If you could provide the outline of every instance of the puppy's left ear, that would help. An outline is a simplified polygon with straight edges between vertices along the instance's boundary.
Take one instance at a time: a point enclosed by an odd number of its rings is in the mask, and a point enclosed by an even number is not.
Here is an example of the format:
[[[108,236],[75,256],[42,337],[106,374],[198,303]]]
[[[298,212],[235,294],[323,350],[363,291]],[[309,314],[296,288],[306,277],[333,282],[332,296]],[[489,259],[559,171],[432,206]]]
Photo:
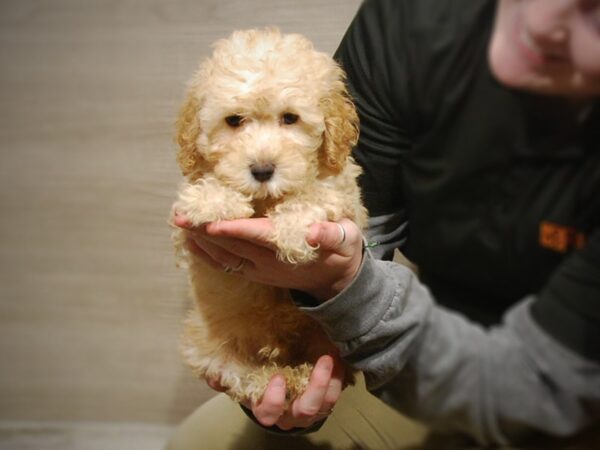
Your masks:
[[[359,120],[353,103],[344,83],[344,75],[341,68],[337,67],[338,75],[333,88],[328,96],[321,100],[321,107],[324,113],[325,128],[320,156],[322,164],[334,173],[339,173],[344,166],[345,162],[351,151],[358,141],[359,129]]]
[[[197,117],[197,113],[199,108],[199,101],[190,91],[183,105],[176,123],[176,141],[179,145],[179,151],[177,155],[177,160],[184,176],[190,176],[199,171],[203,160],[198,152],[197,142],[200,132],[200,128]]]

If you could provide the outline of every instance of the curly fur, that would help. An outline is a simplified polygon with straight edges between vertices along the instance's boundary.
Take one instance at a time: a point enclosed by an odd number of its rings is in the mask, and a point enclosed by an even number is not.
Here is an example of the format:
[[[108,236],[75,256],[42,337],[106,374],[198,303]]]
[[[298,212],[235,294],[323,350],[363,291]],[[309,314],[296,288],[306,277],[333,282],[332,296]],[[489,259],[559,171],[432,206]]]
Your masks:
[[[306,264],[316,259],[318,250],[307,244],[306,237],[311,224],[321,221],[337,221],[347,216],[363,227],[367,223],[356,180],[361,171],[349,154],[358,137],[358,118],[345,86],[343,71],[330,57],[315,50],[309,40],[297,34],[283,35],[275,28],[234,32],[230,38],[216,42],[212,56],[201,64],[191,81],[176,127],[179,149],[177,160],[186,180],[180,187],[174,207],[196,225],[218,220],[267,216],[273,221],[275,231],[269,240],[276,246],[278,258],[292,264]],[[182,343],[184,358],[200,377],[218,379],[234,400],[259,400],[272,374],[284,373],[288,388],[288,399],[292,400],[304,390],[314,363],[322,354],[335,354],[336,350],[319,325],[295,307],[287,290],[249,282],[241,277],[214,269],[183,249],[184,231],[174,231],[175,246],[187,262],[195,305],[186,320]],[[268,165],[275,170],[268,180],[258,180],[250,169],[256,165]],[[241,123],[232,125],[225,118],[237,115]],[[352,378],[349,370],[346,382]]]

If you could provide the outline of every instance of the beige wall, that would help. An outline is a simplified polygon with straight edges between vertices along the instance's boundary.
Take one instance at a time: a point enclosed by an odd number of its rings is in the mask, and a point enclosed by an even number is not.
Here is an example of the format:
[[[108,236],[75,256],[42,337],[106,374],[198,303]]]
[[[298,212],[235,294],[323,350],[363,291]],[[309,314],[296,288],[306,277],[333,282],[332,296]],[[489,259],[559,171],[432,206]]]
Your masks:
[[[179,175],[174,160],[172,125],[187,79],[216,38],[227,36],[234,29],[276,24],[284,30],[305,33],[322,50],[332,53],[357,8],[360,0],[145,0],[54,0],[4,0],[0,4],[0,420],[105,420],[173,423],[212,394],[182,366],[176,346],[181,319],[187,307],[185,274],[175,269],[166,218]]]

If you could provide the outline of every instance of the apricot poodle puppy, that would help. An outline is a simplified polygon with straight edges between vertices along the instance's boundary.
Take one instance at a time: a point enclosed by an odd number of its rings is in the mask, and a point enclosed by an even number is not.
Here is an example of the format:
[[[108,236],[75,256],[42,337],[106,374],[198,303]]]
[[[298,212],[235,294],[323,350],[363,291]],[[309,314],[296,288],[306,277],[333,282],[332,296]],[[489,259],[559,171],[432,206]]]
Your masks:
[[[309,228],[313,223],[349,218],[363,228],[367,222],[356,180],[361,171],[349,154],[358,137],[358,119],[344,83],[344,72],[328,55],[315,51],[308,39],[296,34],[282,34],[276,29],[236,31],[229,39],[217,41],[212,57],[202,63],[189,84],[188,94],[177,122],[178,162],[186,180],[181,186],[173,210],[185,216],[195,226],[218,220],[257,217],[270,217],[275,231],[270,239],[280,259],[290,264],[309,264],[317,258],[318,250],[305,242]],[[303,392],[314,363],[322,354],[335,354],[336,350],[319,325],[294,307],[288,290],[247,281],[232,269],[216,270],[185,249],[186,231],[175,230],[175,242],[188,266],[195,305],[186,320],[183,338],[184,358],[199,377],[218,380],[235,401],[258,401],[270,379],[276,372],[285,375],[289,402]]]

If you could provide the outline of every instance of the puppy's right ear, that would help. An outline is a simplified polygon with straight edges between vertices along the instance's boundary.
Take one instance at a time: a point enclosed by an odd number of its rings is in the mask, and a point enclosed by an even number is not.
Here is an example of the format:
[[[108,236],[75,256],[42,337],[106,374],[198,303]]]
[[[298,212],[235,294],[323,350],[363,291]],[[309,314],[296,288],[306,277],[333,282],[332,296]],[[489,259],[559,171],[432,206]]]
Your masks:
[[[197,143],[200,132],[200,127],[197,115],[199,108],[199,100],[190,91],[182,107],[178,118],[176,122],[176,141],[179,146],[179,151],[177,155],[177,161],[184,176],[189,176],[200,169],[202,158],[198,152]]]

